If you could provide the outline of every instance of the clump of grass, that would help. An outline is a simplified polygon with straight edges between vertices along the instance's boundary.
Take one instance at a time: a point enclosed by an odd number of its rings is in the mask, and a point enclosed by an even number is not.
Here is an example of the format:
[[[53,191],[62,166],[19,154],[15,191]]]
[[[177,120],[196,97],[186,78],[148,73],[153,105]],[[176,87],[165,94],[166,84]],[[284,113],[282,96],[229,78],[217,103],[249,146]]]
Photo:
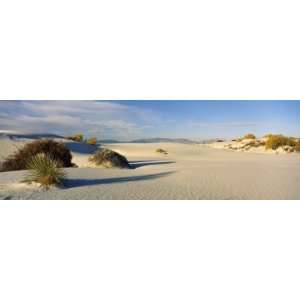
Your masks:
[[[89,161],[94,163],[97,166],[103,166],[107,168],[128,168],[130,167],[126,157],[114,151],[107,149],[99,149],[94,155],[89,158]]]
[[[66,137],[67,139],[77,142],[83,142],[84,137],[83,134],[79,133],[77,134],[76,134],[72,136]]]
[[[2,163],[0,171],[4,172],[9,171],[20,170],[24,170],[27,168],[27,164],[30,159],[39,153],[43,153],[47,155],[53,159],[60,162],[63,167],[72,167],[73,165],[71,161],[72,157],[70,150],[63,143],[52,140],[43,139],[39,140],[25,144],[23,147],[19,149],[14,153],[5,159]]]
[[[39,153],[33,157],[29,160],[27,164],[28,174],[24,177],[24,182],[30,183],[34,182],[39,183],[41,187],[45,189],[49,189],[53,185],[62,185],[63,180],[66,178],[66,172],[62,168],[62,163],[54,159],[44,153]]]
[[[256,136],[253,134],[249,133],[247,134],[242,138],[245,139],[256,139]]]
[[[271,149],[275,150],[282,146],[286,146],[295,147],[296,145],[296,141],[292,138],[286,137],[282,135],[269,135],[268,139],[266,141],[265,145],[266,149]]]
[[[299,139],[296,143],[295,147],[295,151],[298,152],[300,152],[300,141]]]
[[[166,150],[159,148],[157,150],[156,148],[156,153],[164,154],[167,155],[168,153]]]
[[[89,138],[86,142],[88,144],[92,145],[96,145],[97,144],[97,140],[96,137],[91,137],[93,138]]]

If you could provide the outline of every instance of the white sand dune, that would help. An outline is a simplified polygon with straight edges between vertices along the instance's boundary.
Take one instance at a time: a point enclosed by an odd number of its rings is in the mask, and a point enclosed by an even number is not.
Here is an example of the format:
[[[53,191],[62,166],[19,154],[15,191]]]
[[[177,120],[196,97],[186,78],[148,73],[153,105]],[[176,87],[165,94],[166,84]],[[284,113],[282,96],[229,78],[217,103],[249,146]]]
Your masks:
[[[130,144],[130,143],[102,145],[105,147],[116,151],[126,156],[133,168],[127,169],[88,168],[88,157],[96,148],[87,146],[69,144],[73,155],[73,160],[80,168],[67,168],[68,176],[64,188],[52,188],[46,192],[35,188],[30,189],[20,188],[13,190],[7,188],[9,184],[21,181],[26,171],[0,172],[0,198],[13,199],[300,199],[300,154],[278,155],[268,155],[244,152],[237,152],[221,149],[214,149],[206,145],[196,145],[168,143],[144,144]],[[168,155],[155,153],[156,148],[162,148],[168,151]],[[0,141],[0,156],[2,152],[2,141]]]

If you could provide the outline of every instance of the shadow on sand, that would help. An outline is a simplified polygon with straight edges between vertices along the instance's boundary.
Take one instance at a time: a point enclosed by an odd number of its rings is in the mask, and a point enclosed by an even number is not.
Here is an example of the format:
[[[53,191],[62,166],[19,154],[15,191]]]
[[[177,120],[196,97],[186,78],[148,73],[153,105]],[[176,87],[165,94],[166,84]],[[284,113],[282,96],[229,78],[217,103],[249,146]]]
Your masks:
[[[75,152],[82,154],[92,154],[98,149],[99,145],[92,145],[83,143],[71,142],[65,142],[65,144],[69,149],[70,151]]]
[[[135,169],[140,167],[153,165],[157,165],[172,164],[176,162],[174,161],[160,161],[152,160],[148,160],[146,161],[130,161],[129,163],[132,169]]]
[[[137,181],[142,181],[155,179],[165,177],[175,172],[164,172],[160,173],[147,175],[136,176],[120,177],[113,178],[93,179],[66,179],[64,182],[64,188],[73,188],[78,187],[95,185],[104,184],[124,183],[128,182]]]

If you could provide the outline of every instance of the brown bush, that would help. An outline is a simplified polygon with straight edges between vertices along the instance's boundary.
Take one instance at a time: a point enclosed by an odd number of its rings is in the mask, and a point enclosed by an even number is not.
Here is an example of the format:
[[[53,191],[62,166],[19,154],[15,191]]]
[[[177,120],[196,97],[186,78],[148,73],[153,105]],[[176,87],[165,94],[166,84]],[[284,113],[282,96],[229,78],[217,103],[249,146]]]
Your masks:
[[[256,136],[254,134],[248,133],[250,134],[246,134],[243,139],[256,139]]]
[[[25,144],[22,148],[18,149],[15,153],[6,158],[3,162],[0,168],[0,171],[4,172],[7,171],[22,170],[26,169],[29,160],[39,153],[43,153],[50,157],[61,164],[61,167],[72,167],[72,156],[70,150],[61,142],[57,142],[53,140],[44,140],[39,140],[29,143]]]
[[[168,152],[166,150],[159,148],[155,150],[157,151],[155,152],[163,154],[168,154]]]
[[[295,147],[296,145],[296,143],[294,139],[292,138],[286,137],[282,135],[270,135],[267,140],[265,145],[266,149],[271,149],[275,150],[282,146],[288,146]]]
[[[296,143],[295,147],[295,151],[298,152],[300,152],[300,141],[299,139]]]
[[[65,138],[76,142],[82,142],[84,137],[83,138],[83,134],[78,134],[71,136]]]
[[[107,149],[99,149],[94,155],[89,158],[89,161],[94,163],[98,166],[103,166],[107,168],[115,168],[113,167],[122,168],[128,168],[130,167],[126,157],[114,151]]]
[[[96,145],[97,143],[97,139],[94,137],[90,138],[85,142],[88,144],[92,145]]]

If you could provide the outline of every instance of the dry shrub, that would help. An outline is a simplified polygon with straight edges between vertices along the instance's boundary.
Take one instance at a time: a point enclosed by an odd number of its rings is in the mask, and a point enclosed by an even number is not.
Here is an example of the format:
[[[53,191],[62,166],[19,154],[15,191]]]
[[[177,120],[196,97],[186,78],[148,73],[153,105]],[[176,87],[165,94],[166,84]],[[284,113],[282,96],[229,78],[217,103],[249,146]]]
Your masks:
[[[95,163],[95,165],[99,166],[103,166],[107,168],[115,168],[113,167],[120,168],[128,168],[130,167],[126,157],[114,151],[107,149],[99,149],[94,155],[89,158],[89,161]]]
[[[246,134],[243,139],[256,139],[256,136],[254,134],[248,133],[250,134]]]
[[[83,134],[78,134],[71,136],[65,138],[76,142],[83,142],[84,137]]]
[[[156,153],[165,154],[165,155],[169,153],[165,150],[160,148],[158,148],[157,150],[156,148]]]
[[[286,137],[282,135],[270,135],[266,141],[265,145],[266,149],[271,149],[275,150],[282,146],[288,146],[295,147],[296,145],[296,143],[294,139],[292,138]]]
[[[72,157],[70,150],[61,142],[57,142],[53,140],[48,140],[39,140],[28,143],[4,160],[1,166],[0,171],[6,171],[23,170],[27,168],[27,164],[30,159],[39,153],[43,153],[47,155],[56,161],[60,163],[62,167],[69,167],[73,166],[71,161]]]
[[[63,180],[66,178],[66,173],[61,167],[61,162],[54,159],[44,153],[39,153],[34,156],[28,161],[27,165],[28,173],[25,177],[24,182],[30,183],[35,182],[40,184],[42,188],[48,189],[53,185],[62,185]]]
[[[97,143],[97,139],[94,137],[90,138],[85,142],[88,144],[92,145],[96,145]]]
[[[300,141],[299,139],[296,143],[295,147],[295,151],[298,152],[300,152]]]

